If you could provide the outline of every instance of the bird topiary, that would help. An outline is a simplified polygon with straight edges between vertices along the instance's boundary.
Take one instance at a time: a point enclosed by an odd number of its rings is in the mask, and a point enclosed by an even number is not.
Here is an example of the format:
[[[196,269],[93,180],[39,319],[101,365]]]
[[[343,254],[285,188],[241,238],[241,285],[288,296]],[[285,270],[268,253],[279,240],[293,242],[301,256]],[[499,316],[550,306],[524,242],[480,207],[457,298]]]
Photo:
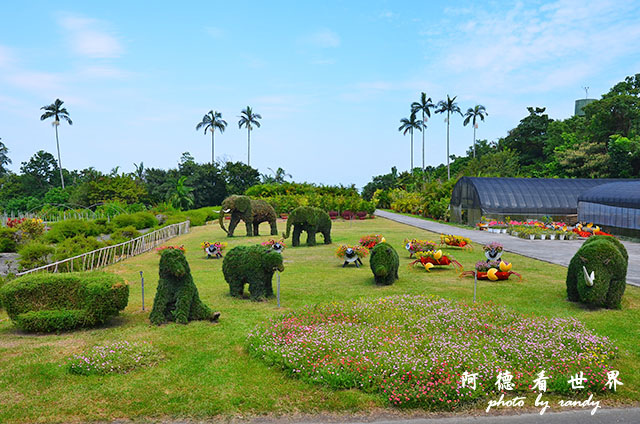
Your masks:
[[[171,320],[181,324],[186,324],[190,321],[197,320],[204,320],[215,321],[220,317],[220,312],[214,312],[200,300],[197,288],[191,275],[189,266],[183,251],[176,248],[167,248],[160,251],[159,274],[159,281],[150,318],[151,323],[159,325]]]
[[[273,296],[272,278],[275,271],[284,271],[283,260],[282,255],[269,247],[258,245],[252,246],[238,246],[230,250],[224,258],[222,268],[225,279],[229,285],[231,296],[238,297],[243,297],[245,283],[249,285],[249,292],[252,300],[260,300],[265,297],[269,297]]]
[[[399,259],[398,255],[394,248],[389,243],[383,242],[376,245],[371,251],[370,262],[370,266],[373,273],[376,284],[381,285],[391,285],[394,281],[398,279]]]
[[[626,286],[626,277],[628,262],[628,255],[623,245],[615,238],[608,236],[591,236],[580,248],[571,260],[568,269],[566,283],[568,300],[576,302],[581,302],[587,305],[612,309],[621,309],[621,302]]]

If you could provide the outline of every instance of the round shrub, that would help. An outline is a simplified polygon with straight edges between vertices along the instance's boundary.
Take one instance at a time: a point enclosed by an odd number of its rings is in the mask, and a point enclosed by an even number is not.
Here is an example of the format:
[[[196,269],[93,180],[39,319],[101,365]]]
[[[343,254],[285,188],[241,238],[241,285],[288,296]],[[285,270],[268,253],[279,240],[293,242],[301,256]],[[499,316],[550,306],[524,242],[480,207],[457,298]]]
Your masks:
[[[98,272],[89,273],[63,273],[59,274],[33,273],[11,281],[0,288],[0,300],[14,324],[26,332],[55,332],[99,325],[104,323],[124,309],[128,303],[129,287],[122,278],[113,274]]]
[[[79,235],[86,236],[95,236],[100,235],[97,226],[90,224],[86,221],[75,219],[71,219],[62,221],[52,224],[51,229],[46,233],[45,238],[49,243],[58,243],[68,238],[71,238]]]
[[[4,227],[0,227],[0,253],[16,252],[18,246],[16,238],[16,230],[10,228]]]
[[[121,228],[117,230],[111,234],[111,241],[114,243],[121,243],[138,237],[142,234],[133,226],[126,226],[128,227]]]
[[[138,212],[131,214],[122,214],[117,216],[113,218],[112,222],[116,227],[121,228],[130,226],[134,226],[138,230],[142,229],[155,227],[158,223],[157,219],[152,213],[148,212]]]
[[[373,273],[376,284],[383,285],[391,285],[394,281],[398,279],[399,259],[398,255],[394,248],[389,243],[383,242],[374,246],[374,247],[371,251],[370,262],[370,266]]]

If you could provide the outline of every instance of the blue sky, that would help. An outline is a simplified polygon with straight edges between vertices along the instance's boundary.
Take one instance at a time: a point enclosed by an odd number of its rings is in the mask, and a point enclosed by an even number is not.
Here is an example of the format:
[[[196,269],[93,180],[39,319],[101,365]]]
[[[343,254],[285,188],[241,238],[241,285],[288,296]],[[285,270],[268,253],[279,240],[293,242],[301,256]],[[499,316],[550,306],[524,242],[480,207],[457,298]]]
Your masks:
[[[239,111],[249,104],[263,116],[262,127],[252,133],[251,164],[264,173],[281,166],[298,181],[364,185],[374,175],[385,173],[395,164],[400,170],[409,169],[409,137],[398,132],[399,120],[409,115],[409,106],[423,90],[435,101],[456,95],[462,111],[478,103],[485,106],[489,115],[479,128],[477,137],[493,140],[503,136],[527,114],[526,106],[545,106],[552,119],[571,117],[575,100],[584,96],[583,86],[589,86],[590,97],[598,98],[617,82],[640,71],[640,3],[631,1],[587,1],[525,2],[326,1],[322,2],[128,2],[5,2],[0,19],[0,138],[10,150],[13,171],[40,148],[55,154],[55,137],[50,123],[40,121],[40,107],[62,98],[75,124],[60,126],[62,164],[70,170],[92,166],[106,172],[116,166],[129,173],[142,160],[146,167],[175,167],[182,152],[188,151],[200,162],[210,161],[210,136],[194,130],[204,113],[212,109],[220,111],[229,124],[225,134],[216,134],[216,158],[246,161],[246,130],[237,129]],[[442,115],[435,115],[427,122],[427,164],[436,165],[445,161],[446,125]],[[462,155],[472,143],[472,129],[458,117],[451,120],[451,153]],[[420,135],[415,136],[415,164],[420,165]]]

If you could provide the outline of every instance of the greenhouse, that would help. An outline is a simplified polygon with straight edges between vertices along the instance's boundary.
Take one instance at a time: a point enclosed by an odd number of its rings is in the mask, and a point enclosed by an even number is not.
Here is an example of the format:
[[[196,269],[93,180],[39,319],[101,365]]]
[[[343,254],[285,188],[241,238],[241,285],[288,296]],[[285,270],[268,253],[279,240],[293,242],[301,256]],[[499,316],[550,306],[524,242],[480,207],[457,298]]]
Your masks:
[[[574,224],[577,220],[578,197],[583,193],[597,186],[618,181],[614,179],[556,179],[534,178],[505,178],[461,177],[453,189],[450,205],[451,211],[451,221],[473,225],[480,221],[483,216],[492,219],[503,220],[507,217],[518,220],[539,219],[546,217],[550,217],[555,220]]]
[[[586,222],[592,222],[605,228],[608,232],[636,237],[640,236],[640,181],[622,181],[600,185],[583,192],[578,199],[578,220]]]

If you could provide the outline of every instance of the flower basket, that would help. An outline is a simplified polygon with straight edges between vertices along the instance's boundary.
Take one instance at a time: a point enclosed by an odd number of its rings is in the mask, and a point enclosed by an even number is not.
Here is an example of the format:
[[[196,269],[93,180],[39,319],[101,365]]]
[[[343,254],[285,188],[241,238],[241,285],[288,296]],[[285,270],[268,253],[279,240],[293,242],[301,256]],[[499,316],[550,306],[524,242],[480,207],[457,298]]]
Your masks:
[[[372,249],[373,247],[379,243],[384,242],[386,241],[384,237],[382,235],[378,234],[373,234],[375,235],[367,235],[362,237],[359,242],[360,245],[368,249]]]
[[[354,263],[358,269],[362,263],[362,258],[366,257],[369,253],[368,249],[362,246],[341,245],[336,252],[336,256],[344,260],[342,267],[346,267],[349,263]]]
[[[443,254],[441,250],[436,251],[428,251],[420,252],[416,253],[417,259],[409,265],[412,266],[418,264],[423,267],[428,271],[435,266],[445,266],[452,265],[462,271],[462,266],[459,262],[454,259]]]
[[[441,240],[440,244],[452,247],[457,247],[469,249],[473,249],[470,239],[460,236],[448,234],[441,234],[440,239]]]
[[[283,239],[279,240],[271,239],[260,244],[263,246],[268,247],[272,250],[278,253],[282,254],[283,250],[287,247]]]
[[[201,247],[204,251],[207,259],[213,258],[215,259],[222,258],[222,252],[227,246],[227,242],[215,242],[211,243],[211,242],[206,241],[201,243]]]
[[[476,276],[480,280],[489,280],[491,281],[508,280],[510,275],[517,275],[522,281],[522,276],[518,273],[511,270],[511,264],[503,261],[480,261],[476,263],[474,271],[469,271],[461,273],[460,277],[467,276]]]
[[[414,254],[418,252],[422,252],[431,251],[435,250],[436,246],[435,242],[424,240],[410,239],[405,239],[405,249],[410,253],[409,257],[412,258]]]

